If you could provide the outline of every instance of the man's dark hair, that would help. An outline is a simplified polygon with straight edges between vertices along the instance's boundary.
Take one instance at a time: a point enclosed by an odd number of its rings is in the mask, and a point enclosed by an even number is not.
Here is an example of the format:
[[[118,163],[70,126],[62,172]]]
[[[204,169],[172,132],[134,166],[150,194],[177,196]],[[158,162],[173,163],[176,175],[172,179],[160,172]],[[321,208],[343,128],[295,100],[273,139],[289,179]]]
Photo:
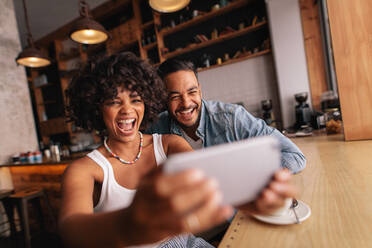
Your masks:
[[[164,80],[165,77],[171,73],[184,70],[191,71],[193,71],[194,72],[196,77],[198,76],[197,74],[197,70],[194,64],[190,61],[181,60],[175,59],[168,59],[160,65],[158,69],[158,73],[163,80]]]
[[[148,125],[156,120],[158,114],[165,109],[166,92],[162,81],[153,67],[143,60],[129,52],[125,52],[110,56],[107,56],[95,61],[91,61],[86,64],[72,80],[66,91],[67,107],[67,113],[69,120],[74,122],[76,126],[83,128],[89,131],[95,130],[102,134],[106,127],[103,120],[102,111],[102,106],[104,101],[115,98],[118,94],[118,87],[137,92],[141,97],[144,102],[145,108],[144,116],[141,125],[141,129],[145,129]]]

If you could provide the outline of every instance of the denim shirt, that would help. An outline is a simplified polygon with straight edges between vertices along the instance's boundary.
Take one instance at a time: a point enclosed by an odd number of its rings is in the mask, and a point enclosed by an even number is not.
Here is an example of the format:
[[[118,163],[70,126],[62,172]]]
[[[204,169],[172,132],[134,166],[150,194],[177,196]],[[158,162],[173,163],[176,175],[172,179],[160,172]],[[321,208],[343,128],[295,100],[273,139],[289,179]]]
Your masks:
[[[281,163],[282,167],[287,168],[293,173],[297,173],[304,169],[306,164],[306,158],[296,145],[274,128],[269,126],[262,120],[254,117],[241,106],[234,104],[228,104],[216,101],[208,101],[202,100],[201,115],[199,125],[196,131],[196,135],[203,141],[203,147],[213,146],[219,144],[233,142],[258,136],[271,135],[278,139],[281,145]],[[181,127],[170,116],[166,110],[159,115],[159,120],[146,131],[148,133],[175,134],[182,136]]]

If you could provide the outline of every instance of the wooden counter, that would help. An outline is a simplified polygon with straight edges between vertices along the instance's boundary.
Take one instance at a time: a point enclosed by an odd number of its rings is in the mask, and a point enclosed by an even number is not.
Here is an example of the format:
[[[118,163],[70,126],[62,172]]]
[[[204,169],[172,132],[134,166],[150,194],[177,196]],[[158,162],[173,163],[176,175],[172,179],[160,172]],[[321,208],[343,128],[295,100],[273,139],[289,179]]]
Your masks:
[[[51,204],[53,210],[56,216],[59,209],[61,198],[61,185],[62,181],[63,173],[68,164],[67,163],[63,164],[57,164],[29,165],[23,165],[13,166],[9,167],[12,177],[12,179],[15,191],[17,191],[29,188],[43,188],[46,192]]]
[[[345,142],[342,135],[334,136],[321,136],[291,139],[297,144],[307,157],[307,168],[299,174],[294,176],[294,181],[300,190],[297,198],[311,206],[312,214],[304,223],[284,226],[271,225],[260,222],[239,212],[234,218],[219,247],[253,247],[257,248],[262,247],[299,247],[303,248],[310,247],[372,247],[372,150],[372,141],[361,141]]]

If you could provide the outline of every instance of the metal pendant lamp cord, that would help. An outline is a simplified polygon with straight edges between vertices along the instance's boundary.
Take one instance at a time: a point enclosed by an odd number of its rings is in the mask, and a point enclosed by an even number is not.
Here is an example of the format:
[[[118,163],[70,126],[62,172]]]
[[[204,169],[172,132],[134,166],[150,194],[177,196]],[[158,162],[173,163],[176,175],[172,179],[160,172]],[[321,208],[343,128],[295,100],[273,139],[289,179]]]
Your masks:
[[[26,22],[27,34],[27,39],[29,46],[34,47],[34,43],[30,27],[29,23],[28,12],[26,4],[26,2],[27,1],[23,0],[23,5],[25,18]]]
[[[80,0],[78,4],[79,12],[80,16],[88,18],[90,18],[89,9],[89,5],[84,0]]]

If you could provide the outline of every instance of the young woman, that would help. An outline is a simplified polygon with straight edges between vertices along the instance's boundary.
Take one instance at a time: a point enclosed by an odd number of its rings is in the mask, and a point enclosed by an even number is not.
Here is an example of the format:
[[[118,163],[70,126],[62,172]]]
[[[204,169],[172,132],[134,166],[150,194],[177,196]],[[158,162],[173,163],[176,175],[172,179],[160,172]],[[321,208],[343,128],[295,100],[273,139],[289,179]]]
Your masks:
[[[90,63],[73,79],[66,92],[69,116],[76,126],[92,131],[97,131],[104,137],[103,145],[86,156],[73,162],[66,170],[63,181],[63,196],[60,217],[60,227],[62,238],[69,247],[120,247],[146,244],[150,247],[209,247],[208,243],[191,235],[175,236],[181,234],[202,231],[226,220],[232,213],[231,207],[221,207],[219,203],[221,198],[214,181],[204,177],[200,171],[191,170],[171,176],[162,174],[158,166],[171,154],[193,150],[186,141],[176,135],[147,135],[140,133],[150,122],[154,121],[158,113],[162,110],[165,94],[162,82],[150,65],[130,53],[123,53],[102,59],[96,63]]]

